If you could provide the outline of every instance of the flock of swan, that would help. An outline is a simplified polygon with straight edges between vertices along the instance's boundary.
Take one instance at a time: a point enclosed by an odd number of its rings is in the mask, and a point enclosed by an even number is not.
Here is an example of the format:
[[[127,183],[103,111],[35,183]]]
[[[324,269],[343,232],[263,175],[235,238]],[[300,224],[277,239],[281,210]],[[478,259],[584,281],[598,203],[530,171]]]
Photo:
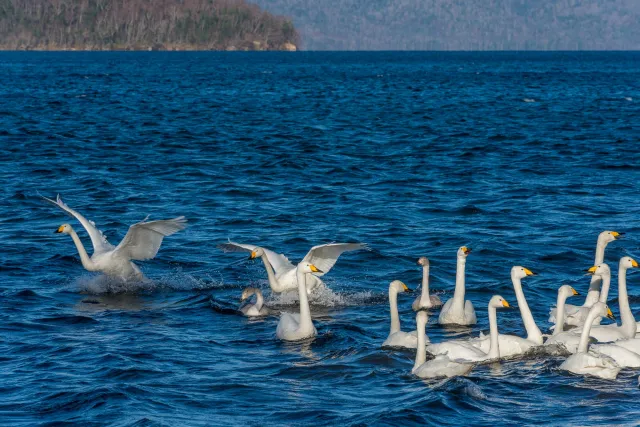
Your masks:
[[[438,324],[443,325],[472,325],[477,323],[476,311],[471,301],[465,299],[465,268],[470,249],[464,246],[458,249],[454,296],[443,304],[439,297],[429,294],[429,260],[424,256],[417,260],[423,271],[421,295],[413,301],[412,307],[416,314],[416,331],[402,332],[398,308],[398,295],[410,291],[402,281],[394,280],[389,284],[390,332],[382,347],[415,349],[416,355],[412,373],[421,378],[436,378],[467,375],[476,365],[521,357],[532,352],[548,349],[555,354],[559,351],[569,355],[559,368],[575,374],[615,379],[622,368],[640,368],[640,326],[636,321],[630,308],[626,280],[627,269],[640,267],[637,261],[627,256],[620,258],[618,272],[618,300],[622,323],[600,325],[603,317],[616,320],[606,302],[611,282],[611,269],[603,261],[607,244],[620,238],[622,233],[604,231],[598,236],[594,265],[587,270],[592,277],[588,293],[582,306],[567,304],[566,299],[580,294],[572,287],[566,284],[559,288],[556,307],[551,309],[549,321],[554,324],[551,335],[544,335],[537,326],[526,300],[522,287],[522,280],[535,274],[523,266],[514,266],[511,270],[511,278],[527,337],[498,333],[497,309],[510,308],[509,302],[500,295],[492,296],[487,306],[490,331],[488,336],[432,343],[426,333],[429,313],[439,308]],[[309,297],[316,288],[325,286],[321,278],[334,266],[342,253],[368,248],[364,243],[332,243],[313,247],[298,265],[292,264],[286,256],[258,246],[228,241],[218,247],[226,252],[247,252],[252,260],[259,258],[263,261],[271,291],[275,293],[298,292],[299,313],[281,313],[276,330],[277,338],[287,341],[304,340],[318,335],[312,319]],[[185,229],[187,221],[183,216],[168,220],[144,221],[132,225],[118,246],[112,246],[93,223],[64,203],[59,196],[55,200],[44,198],[77,219],[89,234],[93,247],[93,254],[89,256],[75,230],[68,224],[61,225],[55,232],[70,235],[77,248],[83,267],[89,271],[96,271],[125,280],[138,280],[144,277],[133,261],[155,258],[164,237]],[[240,299],[246,302],[239,311],[246,316],[255,317],[279,314],[265,305],[262,293],[259,288],[245,288]],[[247,302],[255,295],[255,302]]]

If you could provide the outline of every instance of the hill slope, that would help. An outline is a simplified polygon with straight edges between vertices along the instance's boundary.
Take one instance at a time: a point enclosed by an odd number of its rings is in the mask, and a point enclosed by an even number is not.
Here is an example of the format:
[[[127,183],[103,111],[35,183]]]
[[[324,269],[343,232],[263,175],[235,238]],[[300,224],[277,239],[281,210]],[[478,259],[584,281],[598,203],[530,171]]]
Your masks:
[[[640,1],[636,0],[339,0],[329,1],[307,0],[253,0],[267,10],[291,16],[302,36],[305,49],[318,50],[524,50],[640,49]]]
[[[275,16],[241,0],[0,0],[0,49],[19,50],[23,49],[56,50],[74,49],[83,50],[145,50],[154,49],[201,50],[241,49],[252,50],[275,50],[292,47],[288,44],[298,44],[298,34],[289,20]]]

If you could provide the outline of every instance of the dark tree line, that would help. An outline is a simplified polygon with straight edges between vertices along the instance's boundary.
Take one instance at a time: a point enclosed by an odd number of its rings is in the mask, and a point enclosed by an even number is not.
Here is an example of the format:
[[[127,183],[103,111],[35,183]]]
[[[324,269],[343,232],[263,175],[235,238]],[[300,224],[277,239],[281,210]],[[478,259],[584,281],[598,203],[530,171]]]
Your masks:
[[[0,0],[0,48],[13,50],[30,49],[127,50],[222,50],[226,49],[251,50],[274,50],[290,48],[299,44],[299,36],[291,21],[283,17],[273,15],[243,0]]]

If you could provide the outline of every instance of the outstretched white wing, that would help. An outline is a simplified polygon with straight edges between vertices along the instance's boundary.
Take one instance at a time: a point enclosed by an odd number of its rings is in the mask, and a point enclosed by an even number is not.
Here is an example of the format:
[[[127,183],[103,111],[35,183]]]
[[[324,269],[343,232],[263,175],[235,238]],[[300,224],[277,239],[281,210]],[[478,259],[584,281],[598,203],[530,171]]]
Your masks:
[[[313,247],[308,253],[303,260],[314,265],[324,273],[317,273],[313,275],[321,276],[328,272],[334,265],[339,257],[343,252],[352,251],[363,249],[368,249],[367,244],[357,243],[332,243]]]
[[[97,229],[94,222],[86,219],[86,218],[71,208],[62,201],[58,194],[55,201],[51,199],[41,196],[45,200],[57,206],[78,220],[87,231],[91,239],[94,251],[96,253],[106,252],[111,250],[115,247],[110,244],[99,229]]]
[[[294,269],[295,267],[285,255],[276,253],[268,249],[261,247],[264,251],[267,258],[275,271],[276,277],[283,273]],[[241,244],[230,241],[226,243],[218,245],[218,247],[225,252],[251,252],[259,246],[248,244]]]
[[[143,221],[130,226],[127,234],[115,250],[117,254],[131,260],[147,260],[155,257],[165,236],[169,236],[185,228],[187,220],[182,216],[168,220],[160,220],[147,222]]]

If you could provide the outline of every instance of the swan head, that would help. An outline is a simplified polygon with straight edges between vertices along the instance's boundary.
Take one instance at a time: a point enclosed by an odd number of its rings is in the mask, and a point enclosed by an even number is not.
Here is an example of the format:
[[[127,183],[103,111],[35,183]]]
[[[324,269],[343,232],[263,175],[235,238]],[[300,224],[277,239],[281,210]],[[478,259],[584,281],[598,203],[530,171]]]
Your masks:
[[[423,266],[428,266],[430,265],[429,260],[428,258],[423,256],[424,257],[420,257],[417,261],[417,264]]]
[[[629,268],[637,268],[640,266],[637,261],[636,261],[632,258],[627,256],[620,258],[620,266],[628,269]]]
[[[608,305],[602,302],[597,302],[592,306],[591,311],[595,311],[598,315],[615,321],[617,319],[616,318],[608,306]]]
[[[299,264],[298,264],[297,268],[301,270],[304,273],[323,273],[323,271],[319,269],[314,265],[308,262],[304,261]]]
[[[600,276],[610,276],[611,273],[608,265],[604,263],[598,265],[590,267],[587,271],[588,276],[589,275]]]
[[[564,284],[566,285],[561,286],[558,291],[559,295],[562,295],[565,299],[569,297],[574,296],[580,295],[572,286],[568,285]]]
[[[530,270],[524,267],[520,266],[513,266],[511,272],[512,277],[518,278],[520,279],[524,278],[528,276],[533,276],[537,275],[534,273]]]
[[[499,295],[495,295],[490,299],[489,303],[489,307],[498,308],[511,308],[510,304],[501,296]]]
[[[60,226],[59,226],[55,233],[59,233],[70,234],[72,230],[72,228],[70,224],[64,224]]]
[[[253,259],[257,258],[262,257],[265,253],[263,249],[259,247],[257,247],[251,252],[249,260],[250,259]]]
[[[463,246],[459,248],[457,254],[458,258],[465,258],[471,253],[472,249],[466,246]]]
[[[428,314],[426,310],[418,310],[416,314],[416,322],[418,326],[418,329],[423,328],[427,324],[428,320]]]
[[[251,297],[252,295],[257,294],[262,291],[256,288],[247,288],[245,289],[244,289],[242,294],[241,297],[241,301],[243,301]]]
[[[395,290],[397,293],[408,292],[410,291],[406,284],[399,280],[395,280],[390,283],[390,290]]]
[[[601,244],[602,243],[606,244],[621,238],[625,234],[623,233],[618,232],[614,231],[606,230],[599,234],[598,240]]]

